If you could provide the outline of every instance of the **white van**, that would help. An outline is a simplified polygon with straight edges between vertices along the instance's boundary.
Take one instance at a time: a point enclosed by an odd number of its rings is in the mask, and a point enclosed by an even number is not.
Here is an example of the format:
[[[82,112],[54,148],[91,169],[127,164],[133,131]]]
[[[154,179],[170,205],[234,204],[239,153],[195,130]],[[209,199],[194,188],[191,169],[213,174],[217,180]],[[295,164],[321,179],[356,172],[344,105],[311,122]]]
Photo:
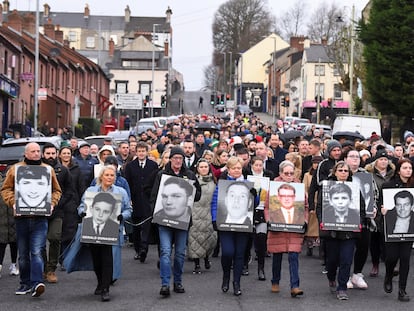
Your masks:
[[[148,129],[156,130],[158,128],[162,128],[167,122],[167,118],[165,117],[154,117],[150,118],[142,118],[138,121],[137,126],[135,130],[137,134],[144,132]]]
[[[371,137],[372,132],[376,132],[379,135],[381,135],[381,129],[380,120],[376,117],[365,116],[355,115],[337,115],[337,116],[334,122],[333,127],[332,133],[334,134],[337,132],[347,131],[354,132],[358,132],[367,139]]]

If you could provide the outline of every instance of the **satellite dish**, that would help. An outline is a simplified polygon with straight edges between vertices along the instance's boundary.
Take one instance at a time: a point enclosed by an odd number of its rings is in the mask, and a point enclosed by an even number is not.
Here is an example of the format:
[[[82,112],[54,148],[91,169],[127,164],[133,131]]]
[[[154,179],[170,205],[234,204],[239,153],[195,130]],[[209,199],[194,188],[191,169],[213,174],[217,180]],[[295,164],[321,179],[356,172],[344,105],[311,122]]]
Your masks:
[[[56,48],[52,48],[50,51],[50,56],[52,57],[56,57],[60,55],[61,54],[60,49]]]

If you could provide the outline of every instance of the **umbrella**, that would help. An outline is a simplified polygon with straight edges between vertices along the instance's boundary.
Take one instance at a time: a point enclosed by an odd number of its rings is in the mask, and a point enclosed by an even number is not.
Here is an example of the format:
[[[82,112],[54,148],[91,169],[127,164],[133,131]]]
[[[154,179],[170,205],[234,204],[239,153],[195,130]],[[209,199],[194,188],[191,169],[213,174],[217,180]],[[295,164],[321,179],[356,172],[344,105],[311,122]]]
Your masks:
[[[201,122],[203,123],[198,123],[195,127],[196,130],[211,131],[219,131],[221,126],[213,123],[205,122]]]
[[[282,134],[280,134],[280,138],[284,140],[285,141],[292,140],[298,137],[304,136],[303,132],[302,131],[294,130],[289,130]]]
[[[333,138],[338,140],[342,138],[344,138],[347,140],[349,140],[354,141],[358,139],[362,141],[363,140],[365,140],[365,137],[358,132],[344,131],[339,131],[333,134]]]

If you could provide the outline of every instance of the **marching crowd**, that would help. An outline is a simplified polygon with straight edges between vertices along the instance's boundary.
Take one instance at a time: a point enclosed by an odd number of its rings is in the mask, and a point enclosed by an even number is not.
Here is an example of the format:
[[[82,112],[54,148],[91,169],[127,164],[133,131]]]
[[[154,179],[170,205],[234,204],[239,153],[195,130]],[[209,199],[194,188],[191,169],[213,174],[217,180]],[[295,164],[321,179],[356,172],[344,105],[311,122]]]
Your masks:
[[[10,274],[20,277],[20,285],[15,295],[29,294],[38,298],[45,290],[45,283],[58,283],[56,271],[59,264],[65,269],[76,270],[77,254],[69,254],[75,241],[79,241],[79,224],[86,215],[87,198],[85,192],[118,194],[121,198],[121,212],[115,217],[119,223],[119,236],[116,245],[88,244],[97,283],[94,294],[99,295],[102,301],[110,301],[109,288],[121,275],[121,248],[125,240],[129,241],[135,250],[134,259],[145,263],[149,244],[158,244],[161,286],[160,295],[169,297],[171,282],[175,293],[185,293],[182,277],[184,263],[187,257],[194,262],[193,274],[198,274],[211,267],[210,257],[221,255],[222,277],[221,290],[228,293],[232,279],[233,295],[242,295],[241,276],[249,273],[249,260],[253,249],[258,261],[257,278],[262,281],[266,280],[264,265],[266,256],[272,255],[271,292],[280,292],[282,253],[288,254],[291,298],[304,295],[304,290],[300,288],[299,255],[304,247],[307,256],[312,256],[314,248],[318,247],[329,289],[340,300],[347,300],[349,288],[367,289],[368,285],[362,273],[370,254],[371,264],[370,277],[378,277],[381,260],[385,263],[384,292],[391,293],[393,289],[392,277],[399,276],[397,295],[400,301],[411,300],[406,291],[412,245],[412,240],[385,241],[384,216],[387,212],[384,203],[383,189],[414,188],[413,166],[414,154],[414,133],[405,132],[404,142],[391,146],[375,133],[365,141],[334,139],[315,128],[301,137],[285,139],[287,131],[279,121],[274,128],[253,115],[238,117],[232,121],[215,116],[201,115],[183,115],[155,131],[149,130],[136,136],[132,134],[114,150],[109,141],[92,153],[90,144],[69,137],[59,148],[48,143],[41,149],[37,143],[27,143],[23,161],[16,165],[51,166],[52,212],[49,216],[23,216],[15,214],[15,182],[25,179],[11,167],[2,182],[0,206],[0,274],[5,255],[6,245],[10,245],[11,256]],[[305,191],[303,233],[269,230],[269,196],[245,187],[247,176],[267,177],[271,180],[286,183],[304,183]],[[189,228],[177,228],[151,223],[161,181],[164,175],[176,177],[193,183],[194,191]],[[341,219],[356,219],[358,230],[340,231],[325,227],[322,220],[325,208],[322,188],[325,181],[359,181],[361,174],[370,175],[372,193],[365,190],[361,183],[359,198],[359,211],[350,215],[351,193],[340,186],[329,189],[329,202],[333,205],[342,200],[345,208]],[[253,232],[221,230],[217,225],[219,197],[218,180],[233,180],[234,196],[239,204],[253,204]],[[407,190],[405,195],[395,198],[395,207],[408,206],[410,212],[396,220],[396,226],[412,233],[413,196]],[[173,184],[174,197],[162,196],[164,208],[185,203],[189,195],[185,185]],[[293,205],[296,188],[287,186],[278,189],[278,198],[283,206]],[[110,215],[114,211],[107,200],[96,196],[91,209]],[[197,122],[215,123],[220,130],[196,129]],[[235,219],[241,215],[227,215]]]

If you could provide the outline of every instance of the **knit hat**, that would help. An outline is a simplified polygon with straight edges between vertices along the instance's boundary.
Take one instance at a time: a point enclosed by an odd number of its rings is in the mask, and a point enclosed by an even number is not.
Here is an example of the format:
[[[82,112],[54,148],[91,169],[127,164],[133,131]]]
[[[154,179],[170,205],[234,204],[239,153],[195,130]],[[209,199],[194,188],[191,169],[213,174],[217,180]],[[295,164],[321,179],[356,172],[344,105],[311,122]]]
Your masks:
[[[114,165],[118,166],[118,161],[116,157],[114,156],[110,156],[112,155],[108,156],[107,156],[104,162],[105,165]]]
[[[218,145],[219,141],[215,139],[213,141],[212,139],[211,145],[211,149],[212,149]]]
[[[404,135],[404,141],[407,140],[408,137],[414,137],[414,136],[413,132],[407,130],[405,131],[403,137]]]
[[[384,157],[388,159],[389,158],[388,155],[387,151],[384,149],[379,149],[381,150],[377,150],[377,152],[375,156],[375,160],[380,159],[378,158]]]
[[[329,155],[333,149],[337,147],[341,149],[342,149],[342,147],[340,143],[336,140],[330,140],[327,144],[327,151]]]
[[[170,159],[175,155],[180,155],[184,158],[185,158],[185,154],[182,148],[180,147],[175,147],[171,148],[169,159],[170,157]]]
[[[311,160],[311,163],[320,163],[323,159],[323,157],[321,156],[313,156]]]
[[[360,157],[364,157],[362,156],[367,155],[370,157],[371,157],[371,155],[369,151],[365,149],[361,150],[359,153]]]

